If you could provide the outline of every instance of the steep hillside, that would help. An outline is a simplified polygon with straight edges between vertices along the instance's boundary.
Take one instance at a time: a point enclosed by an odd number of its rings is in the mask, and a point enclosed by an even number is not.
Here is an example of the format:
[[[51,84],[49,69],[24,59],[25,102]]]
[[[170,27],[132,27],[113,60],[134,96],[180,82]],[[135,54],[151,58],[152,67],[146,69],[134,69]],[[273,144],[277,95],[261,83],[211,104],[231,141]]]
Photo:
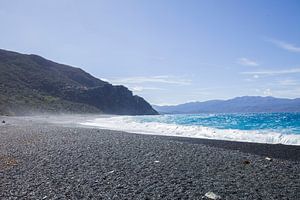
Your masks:
[[[158,114],[143,98],[134,95],[125,86],[114,86],[92,76],[81,69],[53,62],[36,55],[27,55],[4,50],[0,50],[0,114],[7,114],[11,115],[18,114],[25,114],[45,112],[51,112],[55,113],[60,112],[89,113],[123,114],[136,115]]]

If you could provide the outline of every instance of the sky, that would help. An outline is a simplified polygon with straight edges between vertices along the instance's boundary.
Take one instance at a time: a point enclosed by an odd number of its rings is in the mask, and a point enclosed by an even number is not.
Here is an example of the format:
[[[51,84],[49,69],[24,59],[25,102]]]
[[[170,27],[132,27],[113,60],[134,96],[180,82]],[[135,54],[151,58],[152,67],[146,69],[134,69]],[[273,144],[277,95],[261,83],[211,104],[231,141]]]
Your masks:
[[[300,97],[300,0],[290,0],[189,0],[88,0],[84,1],[76,0],[0,0],[0,48],[28,54],[37,54],[51,60],[81,68],[96,77],[116,85],[124,85],[153,104],[162,105],[171,105],[193,101],[204,101],[214,99],[227,99],[243,95],[268,96],[295,98]]]

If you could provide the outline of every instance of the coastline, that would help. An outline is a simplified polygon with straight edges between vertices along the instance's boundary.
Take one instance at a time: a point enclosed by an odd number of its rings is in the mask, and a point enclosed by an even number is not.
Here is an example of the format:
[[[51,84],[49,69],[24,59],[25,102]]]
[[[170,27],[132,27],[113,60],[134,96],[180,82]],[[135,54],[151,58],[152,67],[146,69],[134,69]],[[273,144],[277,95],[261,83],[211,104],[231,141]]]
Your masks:
[[[97,118],[86,120],[82,120],[78,123],[84,127],[106,129],[141,134],[156,135],[180,137],[195,138],[230,141],[236,141],[252,143],[273,144],[280,144],[300,146],[300,135],[296,132],[290,131],[294,128],[288,128],[281,130],[276,130],[271,125],[269,131],[266,123],[256,124],[250,121],[249,129],[240,128],[234,124],[239,119],[227,119],[227,117],[221,117],[224,119],[210,119],[202,116],[188,117],[185,116],[181,117],[177,117],[173,116],[146,117],[144,116],[140,117],[128,116],[115,116],[107,118]],[[201,125],[196,125],[189,122],[194,122],[198,120],[198,117],[205,123]],[[286,117],[283,117],[282,127],[286,125]],[[239,123],[245,123],[244,121],[249,119],[242,117]],[[264,129],[256,129],[252,126],[264,126]],[[280,127],[278,120],[276,125]],[[222,123],[218,125],[217,123]]]
[[[159,138],[162,140],[169,140],[193,144],[197,144],[215,147],[218,148],[231,150],[235,150],[256,155],[269,157],[281,159],[285,160],[300,161],[300,145],[279,144],[275,144],[252,142],[247,142],[227,140],[213,139],[199,138],[180,136],[174,136],[162,135],[148,134],[126,131],[115,130],[107,128],[102,128],[90,126],[85,126],[78,124],[80,122],[96,118],[108,118],[113,117],[119,115],[65,115],[63,114],[58,116],[52,115],[28,116],[9,117],[5,116],[0,116],[0,119],[8,119],[8,125],[21,126],[27,126],[28,123],[34,125],[57,126],[79,128],[80,130],[89,129],[103,130],[105,131],[116,132],[124,134],[132,134],[145,136],[145,138],[149,137],[150,140],[152,137]]]
[[[206,192],[213,192],[219,195],[224,199],[298,199],[300,194],[297,188],[300,178],[299,146],[250,143],[202,139],[136,134],[117,131],[69,126],[17,119],[8,119],[5,125],[0,125],[0,198],[14,198],[25,199],[30,198],[41,199],[62,198],[77,199],[86,198],[97,199],[101,198],[106,199],[203,199]],[[273,161],[265,160],[266,156],[271,157]]]

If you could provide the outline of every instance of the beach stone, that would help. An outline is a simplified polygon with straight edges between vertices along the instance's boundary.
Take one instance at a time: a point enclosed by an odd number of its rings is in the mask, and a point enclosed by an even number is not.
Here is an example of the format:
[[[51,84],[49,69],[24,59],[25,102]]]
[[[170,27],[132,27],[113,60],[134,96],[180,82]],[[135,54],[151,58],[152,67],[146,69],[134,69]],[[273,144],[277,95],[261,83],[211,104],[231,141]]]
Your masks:
[[[244,162],[243,160],[243,164],[247,165],[251,163],[250,162],[249,160],[245,160]]]
[[[269,157],[264,158],[269,161],[272,161],[273,159]]]
[[[206,197],[210,199],[217,200],[221,199],[221,196],[216,194],[212,192],[208,192],[205,194],[205,198]]]
[[[5,123],[5,120],[3,120],[2,123]]]

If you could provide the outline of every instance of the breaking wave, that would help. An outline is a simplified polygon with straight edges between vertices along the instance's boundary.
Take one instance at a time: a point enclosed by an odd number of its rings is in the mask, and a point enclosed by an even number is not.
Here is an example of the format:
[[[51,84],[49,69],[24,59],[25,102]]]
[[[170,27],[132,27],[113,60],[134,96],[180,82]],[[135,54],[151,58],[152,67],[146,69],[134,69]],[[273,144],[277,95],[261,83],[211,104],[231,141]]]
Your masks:
[[[300,134],[291,134],[281,133],[273,131],[267,130],[249,130],[227,129],[222,129],[197,125],[182,125],[174,123],[155,122],[139,120],[142,119],[138,117],[124,116],[113,116],[115,117],[110,117],[90,119],[84,122],[79,123],[84,126],[95,127],[103,129],[108,129],[136,133],[156,135],[173,136],[181,137],[202,138],[206,139],[227,140],[232,141],[251,142],[260,143],[281,144],[296,145],[300,145]]]

